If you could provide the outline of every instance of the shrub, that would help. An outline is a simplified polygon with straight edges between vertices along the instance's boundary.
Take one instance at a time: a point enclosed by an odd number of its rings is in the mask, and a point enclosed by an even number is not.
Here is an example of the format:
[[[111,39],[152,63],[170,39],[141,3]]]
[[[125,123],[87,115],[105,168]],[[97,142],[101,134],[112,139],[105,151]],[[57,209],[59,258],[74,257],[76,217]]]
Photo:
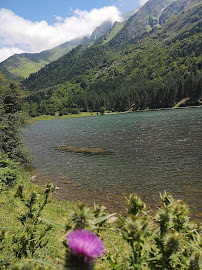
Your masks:
[[[0,183],[7,186],[12,187],[16,184],[19,173],[19,163],[13,161],[7,157],[7,156],[0,153]]]
[[[120,233],[125,241],[129,244],[130,248],[128,259],[128,269],[156,269],[165,269],[174,270],[178,269],[197,270],[202,269],[200,268],[201,242],[201,236],[200,238],[201,229],[199,225],[189,221],[188,212],[189,214],[188,207],[180,200],[175,201],[171,195],[165,192],[164,194],[160,196],[164,206],[153,216],[149,215],[145,205],[137,195],[132,194],[127,202],[129,206],[128,213],[126,217],[120,219]],[[115,268],[119,265],[116,259],[117,255],[115,254],[108,257],[112,269],[123,269],[121,268]],[[119,253],[119,249],[117,247],[117,253]]]
[[[103,115],[105,112],[105,107],[101,107],[99,110],[99,112]]]
[[[13,249],[15,256],[20,259],[24,257],[34,257],[35,253],[39,250],[47,245],[48,241],[46,237],[47,232],[51,230],[52,226],[44,224],[41,219],[42,213],[45,207],[49,202],[48,198],[50,193],[54,191],[55,187],[51,184],[47,184],[46,188],[42,196],[44,198],[38,198],[38,193],[32,192],[27,197],[23,191],[23,186],[19,185],[16,192],[15,197],[19,198],[25,210],[19,213],[18,217],[17,217],[21,224],[19,230],[14,234],[12,239]]]
[[[16,161],[25,162],[28,160],[28,157],[26,149],[22,143],[21,138],[21,134],[22,130],[27,124],[27,116],[25,112],[26,108],[26,104],[25,100],[26,96],[24,92],[22,91],[21,87],[18,83],[14,82],[9,83],[5,81],[2,75],[0,73],[0,150],[3,154],[7,154],[9,158],[15,159]]]
[[[78,108],[73,108],[69,111],[73,114],[79,114],[80,113],[80,109]]]

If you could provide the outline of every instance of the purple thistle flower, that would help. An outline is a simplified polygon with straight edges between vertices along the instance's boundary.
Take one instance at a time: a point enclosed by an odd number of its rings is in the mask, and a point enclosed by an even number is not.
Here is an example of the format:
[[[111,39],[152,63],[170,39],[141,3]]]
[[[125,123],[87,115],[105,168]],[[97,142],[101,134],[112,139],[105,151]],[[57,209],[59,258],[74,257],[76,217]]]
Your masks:
[[[95,234],[91,231],[86,230],[82,229],[76,229],[78,230],[71,231],[68,235],[67,237],[68,245],[71,250],[72,254],[73,254],[79,257],[83,257],[84,258],[84,262],[89,262],[105,254],[104,245],[101,239]]]

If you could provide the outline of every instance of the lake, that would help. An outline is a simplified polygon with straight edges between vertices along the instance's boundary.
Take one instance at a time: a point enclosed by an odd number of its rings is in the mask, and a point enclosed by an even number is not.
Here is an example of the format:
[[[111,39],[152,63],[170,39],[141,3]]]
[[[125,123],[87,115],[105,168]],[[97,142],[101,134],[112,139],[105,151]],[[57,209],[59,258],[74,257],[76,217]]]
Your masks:
[[[133,192],[138,193],[149,206],[156,207],[159,202],[159,192],[167,191],[172,193],[175,199],[183,199],[190,205],[196,216],[201,215],[202,211],[202,183],[201,179],[202,169],[202,108],[185,108],[183,109],[161,110],[98,116],[40,121],[36,122],[24,131],[24,139],[33,157],[33,165],[36,169],[36,180],[39,184],[50,180],[60,188],[56,195],[61,199],[74,200],[81,200],[91,205],[94,201],[107,206],[111,210],[119,211],[123,210],[124,197]],[[91,147],[101,148],[112,151],[111,153],[97,155],[60,151],[55,149],[62,145],[68,146]]]

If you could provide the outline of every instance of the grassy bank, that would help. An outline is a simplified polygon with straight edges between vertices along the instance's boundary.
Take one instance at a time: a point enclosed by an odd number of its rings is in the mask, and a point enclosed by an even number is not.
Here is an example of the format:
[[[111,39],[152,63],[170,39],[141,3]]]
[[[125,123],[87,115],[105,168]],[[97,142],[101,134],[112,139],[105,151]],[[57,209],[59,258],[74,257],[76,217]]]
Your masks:
[[[94,112],[82,112],[78,114],[71,114],[60,116],[57,112],[55,116],[49,115],[42,115],[34,117],[32,117],[30,121],[32,122],[37,121],[44,120],[63,119],[73,118],[84,117],[101,116],[103,115],[103,114],[100,113]],[[138,110],[134,111],[131,109],[127,111],[121,112],[113,112],[109,111],[105,112],[104,115],[110,115],[117,114],[129,113],[134,112],[145,112],[150,111],[169,110],[176,109],[195,108],[201,108],[202,105],[194,106],[189,106],[181,107],[179,106],[185,102],[185,101],[189,99],[188,97],[188,99],[184,99],[173,107],[171,108],[166,108],[150,109]]]
[[[4,155],[0,155],[0,162],[0,256],[0,269],[27,269],[74,269],[78,270],[85,269],[112,269],[120,270],[137,269],[179,269],[200,270],[201,241],[200,234],[201,230],[200,226],[189,221],[187,206],[181,201],[175,201],[170,194],[165,193],[161,196],[162,208],[158,210],[156,214],[150,215],[146,206],[137,195],[132,194],[127,201],[128,211],[115,222],[114,216],[106,213],[105,208],[97,206],[90,208],[81,203],[70,203],[66,201],[58,201],[52,198],[55,187],[49,184],[44,187],[40,187],[31,182],[30,174],[24,170],[20,164],[9,159]],[[82,268],[72,268],[67,266],[72,255],[72,251],[67,245],[66,234],[79,228],[90,230],[103,239],[105,247],[105,256],[99,259],[93,268],[92,265],[86,268],[86,262],[82,262]],[[78,257],[79,264],[81,261],[82,257]]]
[[[57,112],[55,116],[49,115],[42,115],[34,117],[31,118],[31,121],[50,120],[57,119],[66,119],[70,118],[87,117],[97,116],[100,115],[98,116],[106,115],[117,114],[130,112],[132,111],[120,112],[114,112],[108,111],[103,114],[95,112],[82,112],[78,114],[71,114],[59,116]]]
[[[66,251],[66,247],[63,243],[66,239],[67,232],[66,227],[69,217],[74,209],[78,206],[77,202],[71,203],[67,201],[60,201],[53,199],[52,195],[57,189],[54,192],[51,186],[50,196],[39,216],[39,224],[33,228],[33,220],[25,214],[33,210],[32,214],[36,216],[41,206],[43,205],[47,189],[47,186],[41,187],[32,183],[31,176],[20,164],[13,161],[1,155],[0,160],[0,233],[0,269],[52,269],[62,261],[65,257]],[[99,232],[104,240],[106,249],[113,251],[115,242],[119,245],[125,245],[122,240],[117,238],[115,231],[111,229],[110,238],[108,232],[104,229]],[[44,242],[38,247],[36,241],[34,256],[28,251],[32,249],[29,244],[35,237],[37,242],[40,239],[36,238],[44,233],[49,225],[51,226],[45,235]],[[109,263],[105,260],[100,260],[96,265],[96,269],[109,269]],[[32,210],[30,206],[33,196],[36,196]],[[94,209],[86,207],[85,211],[94,213]],[[23,200],[19,194],[19,187],[22,187]],[[29,229],[35,236],[31,241]],[[36,264],[31,260],[37,260],[42,261]],[[47,245],[42,246],[47,241]],[[23,221],[21,220],[25,217]]]
[[[98,114],[95,112],[91,112],[93,113],[87,112],[81,112],[83,113],[75,114],[71,114],[60,116],[57,114],[55,116],[47,115],[41,115],[36,117],[32,117],[31,120],[36,121],[45,120],[60,119],[73,118],[82,117],[86,117],[95,116]]]

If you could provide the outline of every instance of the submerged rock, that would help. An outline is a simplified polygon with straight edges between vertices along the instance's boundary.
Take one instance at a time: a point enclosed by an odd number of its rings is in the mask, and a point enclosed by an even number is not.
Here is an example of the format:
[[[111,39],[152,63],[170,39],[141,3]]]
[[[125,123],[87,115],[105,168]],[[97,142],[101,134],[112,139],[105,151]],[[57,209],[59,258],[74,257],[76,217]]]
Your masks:
[[[86,147],[70,146],[61,146],[54,148],[59,151],[66,151],[78,153],[89,154],[101,154],[114,153],[110,150],[109,150],[98,148],[93,148],[95,147],[90,148]]]

